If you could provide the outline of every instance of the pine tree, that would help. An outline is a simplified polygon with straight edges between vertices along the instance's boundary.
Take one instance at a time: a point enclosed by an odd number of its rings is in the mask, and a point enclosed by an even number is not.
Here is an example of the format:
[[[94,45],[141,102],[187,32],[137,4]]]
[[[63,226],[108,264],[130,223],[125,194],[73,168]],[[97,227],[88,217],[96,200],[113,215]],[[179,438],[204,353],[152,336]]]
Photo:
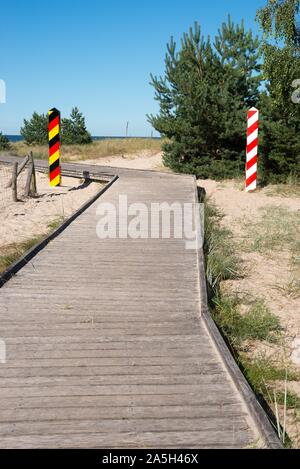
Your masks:
[[[234,175],[244,169],[245,131],[245,111],[250,102],[256,102],[258,91],[259,79],[253,79],[253,72],[258,71],[257,58],[257,40],[252,38],[252,33],[245,32],[244,26],[235,27],[229,18],[227,24],[223,24],[213,46],[210,40],[203,38],[198,24],[182,37],[180,50],[176,52],[176,45],[173,39],[168,43],[165,64],[165,77],[151,76],[151,83],[155,90],[155,97],[161,106],[158,116],[147,116],[153,127],[169,140],[164,146],[164,163],[177,171],[193,172],[199,176],[220,178]]]
[[[62,143],[67,144],[88,144],[92,142],[91,134],[87,131],[84,117],[77,107],[72,109],[71,114],[69,119],[62,119]]]
[[[256,106],[259,98],[259,88],[261,81],[259,58],[259,41],[258,37],[253,37],[252,30],[246,31],[243,19],[240,25],[234,25],[229,15],[227,22],[223,23],[214,42],[214,47],[221,65],[222,73],[222,85],[220,90],[223,94],[225,89],[226,102],[224,104],[222,124],[222,131],[219,137],[223,148],[222,153],[227,167],[231,167],[235,170],[230,175],[240,174],[244,171],[245,159],[245,124],[247,111],[251,106]]]
[[[24,119],[24,124],[20,131],[20,133],[24,139],[27,144],[41,144],[39,145],[47,144],[48,140],[48,116],[34,112],[31,119],[29,120]]]
[[[226,23],[224,22],[218,32],[214,45],[223,68],[230,81],[230,87],[232,95],[240,95],[246,107],[249,108],[256,105],[259,98],[259,88],[261,80],[260,72],[261,68],[259,61],[260,56],[259,49],[260,42],[258,37],[253,37],[251,30],[245,31],[244,20],[242,20],[240,25],[236,25],[231,21],[230,14]]]

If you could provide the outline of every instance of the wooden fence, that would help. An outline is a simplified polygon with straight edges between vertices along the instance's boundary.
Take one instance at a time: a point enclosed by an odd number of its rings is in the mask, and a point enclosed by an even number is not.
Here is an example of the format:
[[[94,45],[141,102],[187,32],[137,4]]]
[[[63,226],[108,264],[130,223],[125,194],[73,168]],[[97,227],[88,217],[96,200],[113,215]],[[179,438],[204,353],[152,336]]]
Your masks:
[[[37,192],[36,181],[35,165],[33,155],[31,151],[23,160],[19,165],[18,162],[14,162],[12,165],[11,177],[9,181],[6,186],[6,189],[11,188],[11,199],[15,202],[19,201],[18,194],[27,197],[36,196]],[[27,167],[27,173],[22,191],[18,191],[18,182],[21,176]]]

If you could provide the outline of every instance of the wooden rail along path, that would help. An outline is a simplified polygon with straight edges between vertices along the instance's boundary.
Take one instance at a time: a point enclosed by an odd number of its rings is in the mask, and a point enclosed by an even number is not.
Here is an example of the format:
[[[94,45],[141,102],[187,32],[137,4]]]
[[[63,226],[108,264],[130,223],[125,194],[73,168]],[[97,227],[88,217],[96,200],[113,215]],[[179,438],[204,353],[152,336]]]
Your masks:
[[[142,171],[64,164],[63,171],[89,172],[103,179],[117,173],[119,177],[104,194],[78,217],[58,236],[39,252],[0,289],[0,338],[6,342],[6,363],[0,365],[0,448],[243,448],[254,445],[278,448],[280,444],[270,423],[232,359],[221,337],[207,318],[203,265],[197,250],[186,250],[185,240],[167,239],[99,239],[96,234],[96,208],[100,201],[118,204],[119,194],[127,194],[129,203],[195,202],[195,181],[193,177]],[[40,171],[45,163],[36,161],[36,168]],[[2,157],[2,161],[11,162],[11,158]]]

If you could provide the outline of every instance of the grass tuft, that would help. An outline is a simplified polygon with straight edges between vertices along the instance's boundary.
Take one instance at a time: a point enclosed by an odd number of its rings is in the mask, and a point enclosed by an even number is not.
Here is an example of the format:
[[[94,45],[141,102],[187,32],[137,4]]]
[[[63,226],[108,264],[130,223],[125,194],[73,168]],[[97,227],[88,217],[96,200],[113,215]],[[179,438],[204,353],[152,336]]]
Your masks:
[[[251,384],[253,388],[258,394],[262,394],[266,396],[268,401],[270,401],[266,395],[266,387],[268,383],[277,381],[280,382],[287,380],[288,381],[297,381],[300,377],[298,372],[292,369],[287,370],[286,367],[280,366],[268,357],[262,355],[251,360],[251,359],[243,354],[240,357],[240,361],[244,370],[246,376]]]
[[[205,205],[205,219],[204,217],[205,234],[204,251],[206,259],[206,274],[209,292],[209,296],[212,297],[218,295],[219,286],[221,281],[239,278],[241,275],[241,267],[239,259],[237,258],[232,240],[231,232],[223,227],[222,227],[220,223],[223,216],[221,212],[213,205],[206,202]]]
[[[300,197],[300,183],[299,176],[293,173],[291,174],[290,174],[287,180],[286,184],[279,184],[272,186],[270,186],[266,193],[267,196],[271,196],[292,197]]]
[[[44,237],[42,236],[37,236],[29,239],[23,242],[19,243],[13,243],[0,248],[0,272],[4,271],[21,257],[36,244]]]
[[[291,278],[286,284],[280,285],[281,284],[276,284],[273,288],[277,290],[285,297],[293,299],[297,299],[300,298],[300,281],[296,280],[297,279]]]
[[[300,409],[300,399],[298,395],[290,391],[287,391],[286,400],[286,405],[287,409]],[[277,401],[279,405],[285,405],[285,392],[281,391],[277,391],[276,393]]]
[[[53,231],[61,225],[65,218],[63,217],[59,217],[48,223],[47,227],[48,229],[45,235],[36,236],[28,239],[23,242],[19,243],[13,243],[0,247],[0,273],[5,271],[7,269],[15,262],[20,258],[29,250],[44,238],[49,233]]]
[[[252,220],[247,221],[246,225],[247,231],[247,239],[244,240],[243,247],[247,252],[258,252],[261,254],[270,253],[274,250],[282,250],[284,245],[285,250],[291,250],[295,256],[300,255],[299,233],[300,229],[300,218],[295,211],[292,211],[282,207],[272,206],[261,208],[261,218],[255,224]]]
[[[263,341],[265,340],[271,342],[277,341],[279,335],[281,331],[280,321],[279,321],[278,317],[271,313],[269,309],[263,301],[258,300],[250,310],[246,314],[241,317],[240,326],[240,332],[242,340],[250,339]]]
[[[50,232],[55,230],[62,224],[65,219],[65,217],[63,216],[59,216],[61,217],[58,217],[49,223],[48,223],[47,227]]]
[[[272,342],[276,342],[279,337],[281,329],[279,320],[275,315],[271,313],[263,301],[257,301],[243,316],[239,311],[240,300],[237,298],[225,298],[227,297],[214,300],[215,306],[214,313],[214,317],[218,325],[223,331],[232,345],[237,349],[243,341],[250,340],[256,340]]]

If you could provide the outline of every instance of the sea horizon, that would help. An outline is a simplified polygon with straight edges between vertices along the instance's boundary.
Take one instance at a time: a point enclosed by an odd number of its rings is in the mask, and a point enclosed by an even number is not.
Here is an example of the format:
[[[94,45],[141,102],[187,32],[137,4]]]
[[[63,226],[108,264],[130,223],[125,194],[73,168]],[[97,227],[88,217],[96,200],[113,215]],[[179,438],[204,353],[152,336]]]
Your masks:
[[[95,141],[107,140],[112,139],[125,139],[130,138],[143,139],[149,139],[158,140],[162,137],[149,137],[143,136],[145,137],[135,136],[128,136],[130,137],[122,136],[92,136],[92,139]],[[6,134],[8,135],[4,135],[8,138],[9,141],[14,142],[23,141],[24,139],[21,135],[15,134],[11,134],[13,135]]]

